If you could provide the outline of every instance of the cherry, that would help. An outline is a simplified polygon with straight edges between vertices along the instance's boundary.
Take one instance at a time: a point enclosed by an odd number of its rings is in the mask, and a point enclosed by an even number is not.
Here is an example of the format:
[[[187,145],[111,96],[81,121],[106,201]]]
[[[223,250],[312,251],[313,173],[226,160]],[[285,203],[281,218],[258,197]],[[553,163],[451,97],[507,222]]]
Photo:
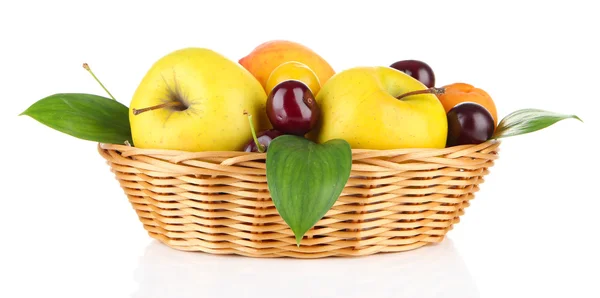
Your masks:
[[[390,67],[401,71],[420,81],[422,83],[427,87],[430,88],[435,86],[435,76],[433,71],[431,67],[425,63],[421,61],[417,60],[401,60],[403,61],[398,61],[390,65]]]
[[[269,94],[266,107],[268,117],[273,127],[273,128],[286,134],[290,134],[302,136],[309,132],[315,125],[319,116],[320,111],[313,94],[310,89],[305,83],[295,80],[286,80],[276,85]]]
[[[458,145],[471,144],[478,144],[487,141],[492,135],[495,129],[493,117],[489,111],[485,108],[482,105],[470,102],[464,102],[455,106],[447,113],[448,129],[447,147]]]
[[[272,140],[279,136],[284,135],[281,132],[273,129],[268,130],[262,131],[257,134],[257,140],[263,147],[264,152],[266,152]],[[256,143],[253,139],[248,142],[244,148],[245,153],[246,152],[260,152]]]

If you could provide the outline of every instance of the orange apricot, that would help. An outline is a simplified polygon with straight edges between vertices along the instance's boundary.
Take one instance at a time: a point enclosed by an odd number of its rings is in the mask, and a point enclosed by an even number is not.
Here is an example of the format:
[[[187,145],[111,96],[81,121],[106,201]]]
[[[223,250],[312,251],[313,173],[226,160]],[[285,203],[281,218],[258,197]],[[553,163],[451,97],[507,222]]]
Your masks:
[[[497,110],[494,102],[490,95],[485,91],[481,89],[465,83],[455,83],[444,86],[445,92],[442,94],[436,95],[444,107],[446,114],[451,109],[460,103],[465,102],[473,102],[481,105],[487,109],[493,117],[496,127],[498,123]]]

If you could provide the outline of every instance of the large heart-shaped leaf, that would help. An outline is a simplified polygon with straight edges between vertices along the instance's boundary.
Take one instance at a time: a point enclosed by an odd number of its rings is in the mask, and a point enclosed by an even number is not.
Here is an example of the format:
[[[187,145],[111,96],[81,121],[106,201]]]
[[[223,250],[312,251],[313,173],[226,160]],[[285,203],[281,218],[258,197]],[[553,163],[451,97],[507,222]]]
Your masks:
[[[568,115],[537,109],[521,109],[523,110],[518,110],[504,117],[498,125],[491,139],[520,135],[540,130],[552,125],[557,122],[565,119],[572,118],[581,121],[581,119],[575,115]]]
[[[274,204],[278,212],[294,233],[298,245],[306,232],[314,226],[331,208],[339,197],[349,178],[352,165],[352,154],[350,146],[346,141],[338,139],[319,144],[298,136],[284,135],[274,139],[268,147],[266,162],[266,170],[268,187]]]
[[[128,107],[114,100],[104,97],[90,94],[68,93],[62,93],[49,96],[36,102],[21,114],[29,116],[47,126],[56,130],[81,139],[105,143],[120,144],[124,144],[126,141],[132,144]]]

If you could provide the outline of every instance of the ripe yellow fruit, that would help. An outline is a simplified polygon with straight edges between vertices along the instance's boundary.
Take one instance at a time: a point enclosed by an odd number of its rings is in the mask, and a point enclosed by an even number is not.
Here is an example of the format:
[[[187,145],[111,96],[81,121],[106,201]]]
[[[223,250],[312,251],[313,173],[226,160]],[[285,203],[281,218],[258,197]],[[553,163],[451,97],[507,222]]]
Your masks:
[[[267,96],[277,84],[287,80],[297,80],[306,84],[315,96],[320,91],[321,85],[317,76],[307,65],[296,61],[288,61],[275,68],[268,78],[265,89]]]
[[[321,110],[321,116],[316,128],[311,133],[311,137],[321,144],[332,139],[343,139],[349,142],[353,149],[387,149],[410,148],[445,148],[447,133],[447,119],[443,106],[434,94],[425,94],[413,95],[398,99],[400,95],[414,91],[427,89],[424,85],[410,76],[400,71],[387,67],[356,67],[341,72],[331,78],[328,82],[324,84],[316,100]]]
[[[168,54],[157,61],[145,75],[134,94],[130,106],[130,123],[134,147],[194,151],[228,151],[243,150],[244,145],[252,138],[249,122],[244,112],[254,115],[254,126],[260,130],[269,128],[270,124],[266,115],[266,95],[261,85],[253,75],[237,63],[209,49],[201,48],[185,48]]]

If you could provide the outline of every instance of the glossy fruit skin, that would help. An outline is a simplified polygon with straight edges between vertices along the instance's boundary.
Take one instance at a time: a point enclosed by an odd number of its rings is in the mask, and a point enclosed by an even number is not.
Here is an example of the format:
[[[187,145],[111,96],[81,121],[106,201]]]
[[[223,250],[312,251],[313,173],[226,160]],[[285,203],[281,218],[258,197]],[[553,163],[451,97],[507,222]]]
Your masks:
[[[300,62],[306,65],[313,70],[319,79],[321,85],[325,84],[326,81],[335,74],[335,71],[329,63],[321,56],[313,50],[305,45],[289,40],[270,40],[259,45],[245,56],[239,59],[239,63],[251,73],[265,88],[267,79],[275,68],[285,62],[292,61]]]
[[[317,95],[321,87],[320,81],[314,71],[304,64],[296,61],[289,61],[282,64],[275,68],[268,78],[265,89],[267,95],[269,94],[276,85],[287,80],[298,80],[304,82],[310,89],[315,96]]]
[[[280,136],[284,134],[283,133],[279,131],[272,129],[268,129],[270,130],[265,130],[260,132],[257,134],[257,138],[258,142],[264,146],[264,152],[268,152],[268,146],[270,145],[271,141]],[[246,145],[244,148],[245,153],[246,152],[259,152],[258,148],[256,144],[252,138]]]
[[[268,117],[274,129],[278,130],[286,134],[290,134],[302,136],[309,132],[315,125],[319,117],[320,111],[314,96],[307,85],[300,81],[294,80],[287,80],[275,86],[268,96],[266,109]]]
[[[258,131],[271,128],[265,110],[267,95],[258,80],[236,62],[212,50],[205,48],[183,48],[167,54],[156,61],[146,73],[134,93],[129,106],[129,116],[133,145],[137,148],[168,149],[193,152],[210,151],[240,151],[251,136],[251,132],[248,128],[248,119],[242,115],[246,112],[254,116],[254,125]],[[166,108],[150,111],[135,115],[132,110],[155,106],[171,99],[171,94],[175,94],[189,106],[188,110],[182,111]],[[226,125],[222,122],[227,119]]]
[[[496,107],[494,102],[490,95],[485,91],[479,88],[477,88],[469,84],[458,82],[460,83],[455,83],[444,86],[445,92],[437,96],[447,113],[455,106],[463,102],[472,102],[477,103],[485,107],[490,113],[494,119],[494,124],[498,125],[498,120]]]
[[[398,61],[390,65],[390,67],[401,71],[407,74],[416,79],[422,83],[429,88],[435,87],[435,75],[431,67],[427,64],[421,61],[417,60],[401,60],[403,61]]]
[[[447,147],[469,144],[479,144],[485,142],[493,135],[494,129],[494,121],[490,112],[485,107],[476,103],[466,102],[457,105],[449,111],[447,115],[448,123],[448,130]]]
[[[345,139],[353,149],[389,149],[412,148],[445,148],[447,136],[447,118],[443,107],[435,95],[431,94],[421,94],[406,97],[398,101],[397,96],[410,92],[427,89],[424,85],[407,74],[386,66],[365,66],[349,68],[340,72],[323,85],[316,99],[320,109],[320,119],[315,128],[306,137],[318,143],[323,143],[333,139]]]

